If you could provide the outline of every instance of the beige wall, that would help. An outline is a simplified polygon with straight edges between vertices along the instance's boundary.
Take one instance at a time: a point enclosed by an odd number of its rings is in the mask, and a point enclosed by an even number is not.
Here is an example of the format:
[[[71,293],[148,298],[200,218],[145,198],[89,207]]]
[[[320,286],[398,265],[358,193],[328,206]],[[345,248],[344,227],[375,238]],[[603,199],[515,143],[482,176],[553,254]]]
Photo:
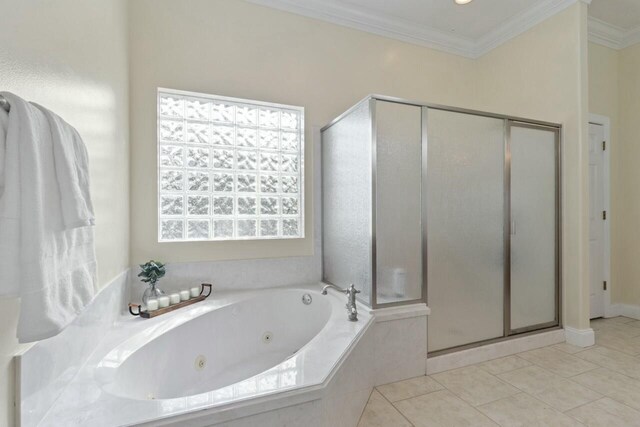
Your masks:
[[[580,329],[588,328],[589,295],[588,290],[588,190],[587,186],[588,154],[586,142],[588,116],[587,83],[587,7],[583,2],[578,2],[566,10],[480,58],[476,68],[479,91],[477,101],[477,108],[514,115],[560,123],[563,127],[562,156],[562,181],[563,211],[562,232],[563,248],[562,252],[563,270],[563,317],[565,325]]]
[[[475,87],[471,60],[243,2],[230,0],[132,0],[131,5],[132,37],[131,41],[132,181],[132,263],[139,263],[154,257],[169,261],[188,261],[269,257],[312,254],[312,208],[311,132],[314,126],[322,126],[370,92],[467,106],[474,98]],[[306,110],[306,238],[302,240],[181,243],[158,243],[156,211],[156,166],[155,162],[156,150],[156,87],[164,87],[304,106]]]
[[[2,28],[0,32],[0,90],[7,90],[51,108],[76,127],[82,135],[88,147],[91,168],[92,192],[97,219],[96,236],[100,283],[105,284],[129,266],[129,177],[127,20],[125,0],[55,0],[0,0]],[[18,301],[14,299],[0,299],[0,397],[0,426],[14,426],[12,354],[18,349],[15,333],[18,313]]]
[[[580,2],[476,61],[454,56],[307,18],[238,1],[222,0],[132,0],[131,4],[132,40],[131,88],[132,140],[132,261],[137,263],[155,257],[170,261],[191,261],[308,254],[311,250],[312,197],[306,197],[307,238],[301,241],[249,242],[157,243],[156,196],[156,164],[144,160],[156,154],[155,111],[155,88],[164,87],[299,105],[306,107],[307,131],[306,165],[311,165],[310,128],[321,126],[369,93],[377,93],[463,107],[480,109],[563,123],[565,127],[564,240],[565,323],[580,328],[587,328],[588,294],[583,288],[586,283],[585,218],[586,151],[582,141],[586,131],[587,104],[586,95],[586,6]],[[307,170],[307,195],[311,192],[310,180],[311,170]],[[149,215],[137,215],[146,210]]]
[[[616,50],[593,43],[589,43],[589,109],[591,113],[608,117],[611,121],[611,138],[609,144],[611,169],[610,170],[610,197],[611,205],[609,214],[611,233],[611,272],[610,279],[611,299],[612,303],[624,303],[624,288],[627,280],[623,279],[627,274],[625,267],[627,263],[624,257],[627,252],[624,246],[627,231],[622,227],[624,214],[624,189],[625,182],[623,170],[619,167],[623,161],[625,154],[620,144],[619,130],[620,126],[619,113],[619,92],[620,88],[619,79],[619,71],[620,52]]]
[[[640,306],[640,265],[637,261],[640,257],[640,228],[636,224],[640,214],[640,171],[636,160],[640,158],[640,97],[640,44],[618,51],[595,44],[589,44],[589,102],[590,112],[610,117],[611,123],[611,140],[610,144],[611,180],[610,188],[611,194],[611,279],[612,303]]]
[[[640,307],[640,227],[638,223],[640,216],[640,167],[638,161],[640,157],[640,44],[619,51],[619,107],[618,111],[619,121],[619,138],[616,146],[620,152],[612,166],[617,170],[615,175],[619,178],[619,186],[615,206],[615,218],[619,220],[619,228],[615,236],[618,251],[612,258],[619,269],[616,285],[620,285],[619,302]]]

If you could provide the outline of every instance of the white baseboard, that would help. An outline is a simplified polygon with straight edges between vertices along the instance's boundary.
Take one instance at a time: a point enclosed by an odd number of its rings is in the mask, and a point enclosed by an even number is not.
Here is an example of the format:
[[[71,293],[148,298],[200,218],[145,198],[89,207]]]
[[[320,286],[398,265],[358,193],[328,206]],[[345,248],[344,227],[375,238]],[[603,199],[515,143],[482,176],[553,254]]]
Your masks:
[[[636,305],[626,304],[612,304],[606,314],[606,317],[610,317],[623,316],[635,319],[640,320],[640,306]]]
[[[587,347],[591,346],[595,344],[595,335],[593,329],[589,328],[585,329],[578,329],[566,326],[565,327],[565,338],[567,343],[570,344],[581,347]]]
[[[477,347],[432,357],[427,356],[427,374],[429,375],[474,364],[508,356],[522,352],[561,343],[565,341],[565,332],[561,329],[552,331],[542,332],[484,345]]]

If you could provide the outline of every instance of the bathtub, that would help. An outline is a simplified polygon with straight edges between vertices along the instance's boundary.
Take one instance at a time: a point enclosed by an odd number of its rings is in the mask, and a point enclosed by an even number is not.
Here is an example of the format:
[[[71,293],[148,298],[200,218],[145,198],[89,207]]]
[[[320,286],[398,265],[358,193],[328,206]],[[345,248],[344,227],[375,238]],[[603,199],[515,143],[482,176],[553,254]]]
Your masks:
[[[84,366],[62,393],[40,424],[44,426],[77,425],[106,426],[139,425],[236,425],[233,420],[240,420],[238,425],[338,425],[339,421],[328,421],[325,415],[328,396],[335,403],[335,397],[357,394],[364,403],[372,385],[363,366],[368,366],[369,351],[364,347],[358,351],[358,360],[349,361],[372,322],[372,316],[362,308],[359,322],[348,322],[344,295],[331,292],[326,296],[320,294],[320,284],[303,287],[231,292],[215,292],[205,301],[152,319],[122,318],[105,336]],[[355,367],[344,371],[355,375],[344,382],[338,373],[349,362]],[[353,419],[358,408],[345,408],[353,413]]]

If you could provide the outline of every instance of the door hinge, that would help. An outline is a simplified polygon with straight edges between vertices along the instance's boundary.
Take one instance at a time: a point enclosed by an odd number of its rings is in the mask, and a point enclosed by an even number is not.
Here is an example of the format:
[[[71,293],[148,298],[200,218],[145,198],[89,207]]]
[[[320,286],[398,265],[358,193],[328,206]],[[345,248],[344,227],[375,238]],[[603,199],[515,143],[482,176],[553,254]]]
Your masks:
[[[604,281],[603,284],[603,290],[607,291],[605,290],[607,290],[607,281]]]
[[[605,211],[603,211],[603,220],[606,220],[607,218],[607,212]]]
[[[605,151],[606,149],[606,141],[602,141],[602,150]]]

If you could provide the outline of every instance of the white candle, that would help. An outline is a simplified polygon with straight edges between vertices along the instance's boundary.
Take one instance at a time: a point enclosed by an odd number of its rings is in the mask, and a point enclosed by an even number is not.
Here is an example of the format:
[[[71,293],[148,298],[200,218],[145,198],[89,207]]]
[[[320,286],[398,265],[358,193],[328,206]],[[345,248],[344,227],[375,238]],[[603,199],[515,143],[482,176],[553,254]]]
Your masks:
[[[158,300],[156,299],[149,299],[147,303],[147,311],[152,312],[150,311],[154,311],[158,309]]]
[[[170,302],[170,298],[167,296],[162,296],[158,298],[159,307],[162,308],[168,307]]]
[[[190,290],[190,296],[193,298],[198,297],[200,294],[200,288],[198,287],[192,287]]]
[[[180,298],[182,301],[186,301],[190,299],[190,292],[187,290],[184,290],[180,291]]]
[[[173,305],[179,303],[181,298],[180,299],[180,295],[177,293],[175,293],[170,295],[170,301],[171,305]]]

